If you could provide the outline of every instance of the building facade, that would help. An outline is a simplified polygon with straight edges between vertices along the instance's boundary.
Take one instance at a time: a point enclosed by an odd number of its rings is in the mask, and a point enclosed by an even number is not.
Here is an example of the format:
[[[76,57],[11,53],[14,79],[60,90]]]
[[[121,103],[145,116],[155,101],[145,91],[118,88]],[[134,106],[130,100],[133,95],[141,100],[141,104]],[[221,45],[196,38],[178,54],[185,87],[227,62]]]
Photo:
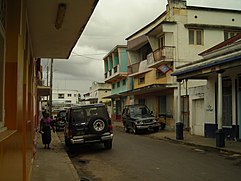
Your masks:
[[[184,124],[185,128],[192,129],[190,121],[189,98],[189,88],[197,86],[206,86],[207,80],[190,80],[181,84],[181,101],[182,99],[181,110],[182,114],[180,118],[177,115],[177,106],[178,92],[176,79],[171,76],[171,72],[178,70],[179,68],[200,58],[199,53],[232,36],[241,31],[241,11],[211,8],[203,7],[187,6],[185,0],[181,1],[169,0],[165,12],[163,13],[153,21],[138,31],[127,38],[127,48],[129,60],[129,68],[131,73],[129,76],[134,78],[134,87],[132,95],[135,103],[145,103],[152,109],[156,116],[162,115],[166,115],[168,127],[174,127],[179,118]]]
[[[98,82],[94,81],[93,83],[92,81],[92,86],[90,87],[89,92],[84,94],[82,99],[81,100],[80,104],[89,104],[100,103],[104,103],[106,106],[108,110],[109,114],[111,114],[111,100],[112,99],[108,98],[111,94],[111,85],[107,83]]]
[[[128,72],[128,67],[127,69],[128,63],[128,59],[126,49],[127,47],[123,45],[118,45],[112,49],[103,59],[104,60],[105,80],[106,83],[111,84],[111,95],[108,97],[112,99],[112,105],[111,116],[112,120],[116,120],[120,122],[122,113],[123,106],[127,104],[129,100],[127,99],[127,95],[123,95],[130,89],[129,87],[129,83],[128,85],[129,80],[127,76]]]
[[[73,104],[78,104],[79,102],[79,92],[78,90],[74,90],[60,89],[53,89],[52,92],[52,96],[53,104],[56,103]]]
[[[191,65],[187,65],[177,71],[173,74],[177,79],[182,80],[203,79],[207,80],[207,85],[199,87],[194,87],[189,89],[190,95],[190,120],[193,129],[191,129],[193,134],[201,135],[207,137],[215,137],[215,134],[218,129],[222,129],[225,133],[226,137],[230,139],[241,139],[241,131],[240,127],[241,123],[241,79],[240,75],[241,73],[240,69],[241,55],[241,33],[201,53],[202,58]]]

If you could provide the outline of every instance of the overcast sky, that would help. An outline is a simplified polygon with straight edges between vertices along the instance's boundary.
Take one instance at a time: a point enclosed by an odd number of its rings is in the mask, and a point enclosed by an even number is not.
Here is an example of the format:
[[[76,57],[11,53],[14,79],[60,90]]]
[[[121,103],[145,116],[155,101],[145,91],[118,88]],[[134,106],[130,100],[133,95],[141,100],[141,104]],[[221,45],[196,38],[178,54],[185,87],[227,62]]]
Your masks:
[[[126,38],[137,31],[160,15],[164,11],[165,11],[167,0],[99,0],[99,1],[86,27],[68,60],[54,60],[54,71],[53,88],[62,89],[72,89],[80,91],[81,94],[87,93],[93,81],[104,82],[104,70],[103,57],[117,45],[126,45]],[[208,7],[216,7],[234,9],[241,9],[241,4],[240,0],[187,0],[187,5],[198,5]],[[46,80],[46,75],[47,65],[50,65],[50,60],[43,60],[42,62],[45,82]]]

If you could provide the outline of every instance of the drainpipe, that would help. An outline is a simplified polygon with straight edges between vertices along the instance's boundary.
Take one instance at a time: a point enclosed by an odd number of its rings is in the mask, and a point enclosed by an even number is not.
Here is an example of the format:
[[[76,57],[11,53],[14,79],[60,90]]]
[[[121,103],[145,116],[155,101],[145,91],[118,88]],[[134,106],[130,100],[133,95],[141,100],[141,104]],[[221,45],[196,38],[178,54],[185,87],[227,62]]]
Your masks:
[[[181,121],[181,81],[183,80],[177,80],[178,88],[178,99],[177,103],[178,105],[177,109],[178,107],[177,115],[176,130],[176,139],[179,140],[183,140],[183,123]]]
[[[218,130],[216,132],[216,147],[225,147],[225,134],[223,129],[222,128],[222,74],[224,71],[225,70],[221,70],[217,72],[218,74],[218,108],[217,112],[218,116],[217,114],[218,122]]]
[[[53,57],[51,60],[50,75],[50,89],[49,104],[49,115],[52,116],[52,91],[53,77]]]

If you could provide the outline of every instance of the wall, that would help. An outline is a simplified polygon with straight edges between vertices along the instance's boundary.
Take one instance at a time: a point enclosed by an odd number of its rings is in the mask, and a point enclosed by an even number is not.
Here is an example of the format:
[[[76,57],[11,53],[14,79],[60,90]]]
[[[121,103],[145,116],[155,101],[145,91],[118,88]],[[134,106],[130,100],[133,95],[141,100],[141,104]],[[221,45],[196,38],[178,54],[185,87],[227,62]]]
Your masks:
[[[30,36],[28,30],[26,17],[26,6],[25,1],[7,1],[7,21],[6,36],[5,59],[5,85],[3,82],[5,100],[4,104],[5,110],[4,123],[5,121],[5,129],[0,131],[0,158],[1,162],[0,167],[0,180],[31,180],[31,170],[33,158],[33,141],[34,131],[33,129],[36,115],[34,110],[36,109],[34,102],[36,99],[36,91],[34,75],[35,71],[34,69],[35,63],[31,55]]]

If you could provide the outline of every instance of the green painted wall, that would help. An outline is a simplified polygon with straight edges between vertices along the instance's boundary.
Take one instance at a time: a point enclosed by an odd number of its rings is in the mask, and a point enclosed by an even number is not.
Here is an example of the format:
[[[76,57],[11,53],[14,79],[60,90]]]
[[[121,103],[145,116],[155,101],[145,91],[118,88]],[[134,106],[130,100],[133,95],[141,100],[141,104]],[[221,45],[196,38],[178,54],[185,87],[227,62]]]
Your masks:
[[[128,70],[128,56],[125,48],[119,48],[120,63],[120,72],[127,72]]]
[[[124,92],[126,92],[128,89],[128,82],[126,78],[125,81],[126,79],[126,83],[127,84],[123,85],[123,80],[120,81],[120,85],[121,86],[117,87],[117,83],[116,81],[115,86],[114,90],[112,86],[112,95],[117,94]]]

